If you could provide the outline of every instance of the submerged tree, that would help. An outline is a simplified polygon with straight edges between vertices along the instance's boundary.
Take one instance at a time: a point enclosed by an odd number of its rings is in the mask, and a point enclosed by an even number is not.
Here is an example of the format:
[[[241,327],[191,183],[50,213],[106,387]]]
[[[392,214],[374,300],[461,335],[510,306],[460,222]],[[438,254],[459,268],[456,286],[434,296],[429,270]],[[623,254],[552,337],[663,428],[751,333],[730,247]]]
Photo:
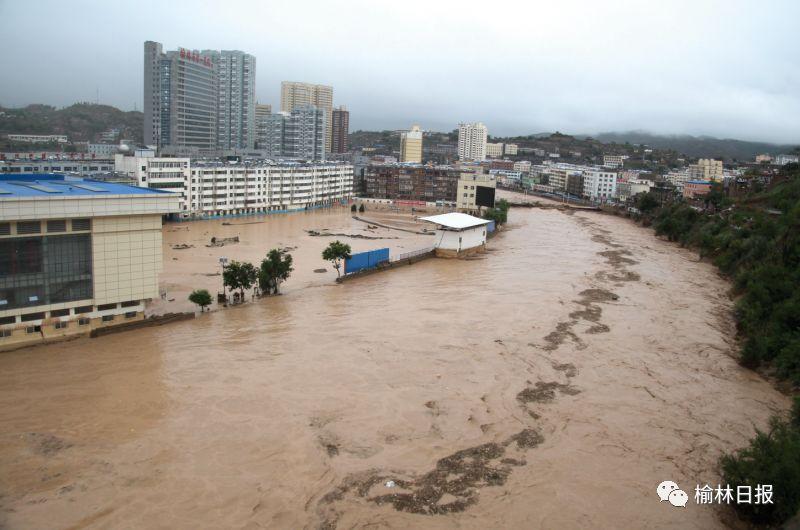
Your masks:
[[[293,259],[291,255],[279,249],[273,249],[268,252],[266,259],[262,260],[260,268],[258,272],[258,281],[260,289],[267,294],[277,294],[279,291],[279,283],[286,280],[289,276],[293,269],[292,264]]]
[[[322,252],[322,257],[323,259],[331,262],[337,271],[337,277],[340,277],[340,269],[343,260],[349,259],[351,256],[351,247],[348,245],[337,240],[330,243],[328,247]]]
[[[198,289],[200,290],[195,290],[190,294],[188,298],[191,302],[196,304],[201,307],[201,312],[205,310],[205,307],[210,305],[212,302],[212,298],[208,290],[204,289]]]
[[[233,261],[225,267],[223,273],[223,284],[232,290],[239,290],[241,299],[244,300],[244,290],[249,289],[254,285],[257,279],[257,272],[252,263]]]

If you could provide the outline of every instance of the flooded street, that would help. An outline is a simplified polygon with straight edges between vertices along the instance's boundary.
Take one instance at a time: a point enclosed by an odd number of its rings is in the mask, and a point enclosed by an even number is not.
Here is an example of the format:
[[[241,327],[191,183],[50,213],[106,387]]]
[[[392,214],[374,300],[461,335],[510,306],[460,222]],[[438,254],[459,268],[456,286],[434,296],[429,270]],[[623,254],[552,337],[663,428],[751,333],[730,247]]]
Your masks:
[[[331,237],[312,237],[303,230],[327,228],[332,232],[369,234],[343,209],[270,217],[264,224],[248,218],[166,225],[163,283],[168,295],[153,305],[155,313],[190,309],[185,294],[199,286],[217,292],[218,256],[256,261],[272,246],[293,247],[295,271],[278,296],[202,315],[192,321],[0,354],[0,526],[10,528],[641,528],[722,528],[717,508],[689,503],[685,509],[659,503],[655,488],[663,480],[674,480],[693,497],[694,485],[719,482],[716,462],[721,453],[743,445],[774,411],[786,410],[789,401],[754,373],[737,366],[728,286],[709,264],[623,219],[591,213],[512,208],[507,230],[491,240],[481,260],[432,260],[336,285],[334,270],[318,256]],[[377,228],[372,235],[401,238],[380,240],[345,239],[356,251],[390,245],[394,254],[426,246],[430,236]],[[204,247],[211,238],[240,236],[241,243],[219,248]],[[195,248],[172,250],[180,242]]]

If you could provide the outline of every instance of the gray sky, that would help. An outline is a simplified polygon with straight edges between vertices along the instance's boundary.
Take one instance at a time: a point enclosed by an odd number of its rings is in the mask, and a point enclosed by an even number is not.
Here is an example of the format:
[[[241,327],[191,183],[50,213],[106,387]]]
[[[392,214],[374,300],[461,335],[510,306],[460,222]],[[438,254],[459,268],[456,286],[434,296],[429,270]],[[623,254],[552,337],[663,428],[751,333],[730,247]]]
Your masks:
[[[277,107],[282,79],[333,85],[335,104],[345,104],[351,112],[351,129],[396,129],[419,123],[426,129],[451,130],[461,121],[484,121],[493,135],[523,134],[557,130],[573,134],[642,129],[660,133],[697,134],[791,143],[800,143],[800,49],[796,34],[800,11],[799,0],[522,0],[515,2],[504,0],[356,0],[152,1],[0,0],[0,104],[7,106],[44,103],[62,106],[78,101],[94,101],[99,88],[99,101],[125,109],[142,108],[143,41],[161,41],[166,48],[239,49],[257,56],[257,99]]]

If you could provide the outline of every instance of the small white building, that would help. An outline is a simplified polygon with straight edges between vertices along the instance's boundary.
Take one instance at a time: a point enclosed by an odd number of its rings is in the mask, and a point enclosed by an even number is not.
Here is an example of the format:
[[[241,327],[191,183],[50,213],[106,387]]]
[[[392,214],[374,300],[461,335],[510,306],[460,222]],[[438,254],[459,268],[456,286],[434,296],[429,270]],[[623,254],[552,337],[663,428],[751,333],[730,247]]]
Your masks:
[[[491,221],[478,218],[464,213],[453,212],[444,214],[420,218],[420,220],[432,223],[437,225],[435,242],[434,246],[436,255],[440,257],[461,257],[485,251],[485,247],[487,235],[487,226]]]

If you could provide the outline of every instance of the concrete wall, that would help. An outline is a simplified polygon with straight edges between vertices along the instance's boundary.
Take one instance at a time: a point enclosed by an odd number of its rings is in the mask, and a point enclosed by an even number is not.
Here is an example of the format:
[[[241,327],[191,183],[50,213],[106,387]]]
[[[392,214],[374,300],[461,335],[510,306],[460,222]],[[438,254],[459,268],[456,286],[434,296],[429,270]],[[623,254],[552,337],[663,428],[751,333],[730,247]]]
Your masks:
[[[110,217],[100,217],[92,220],[92,238],[94,295],[95,305],[159,297],[158,276],[162,269],[162,224],[160,215],[144,215],[142,216]]]
[[[483,225],[461,231],[437,230],[436,235],[436,245],[437,249],[450,250],[458,252],[477,247],[482,247],[486,241],[486,226]]]

